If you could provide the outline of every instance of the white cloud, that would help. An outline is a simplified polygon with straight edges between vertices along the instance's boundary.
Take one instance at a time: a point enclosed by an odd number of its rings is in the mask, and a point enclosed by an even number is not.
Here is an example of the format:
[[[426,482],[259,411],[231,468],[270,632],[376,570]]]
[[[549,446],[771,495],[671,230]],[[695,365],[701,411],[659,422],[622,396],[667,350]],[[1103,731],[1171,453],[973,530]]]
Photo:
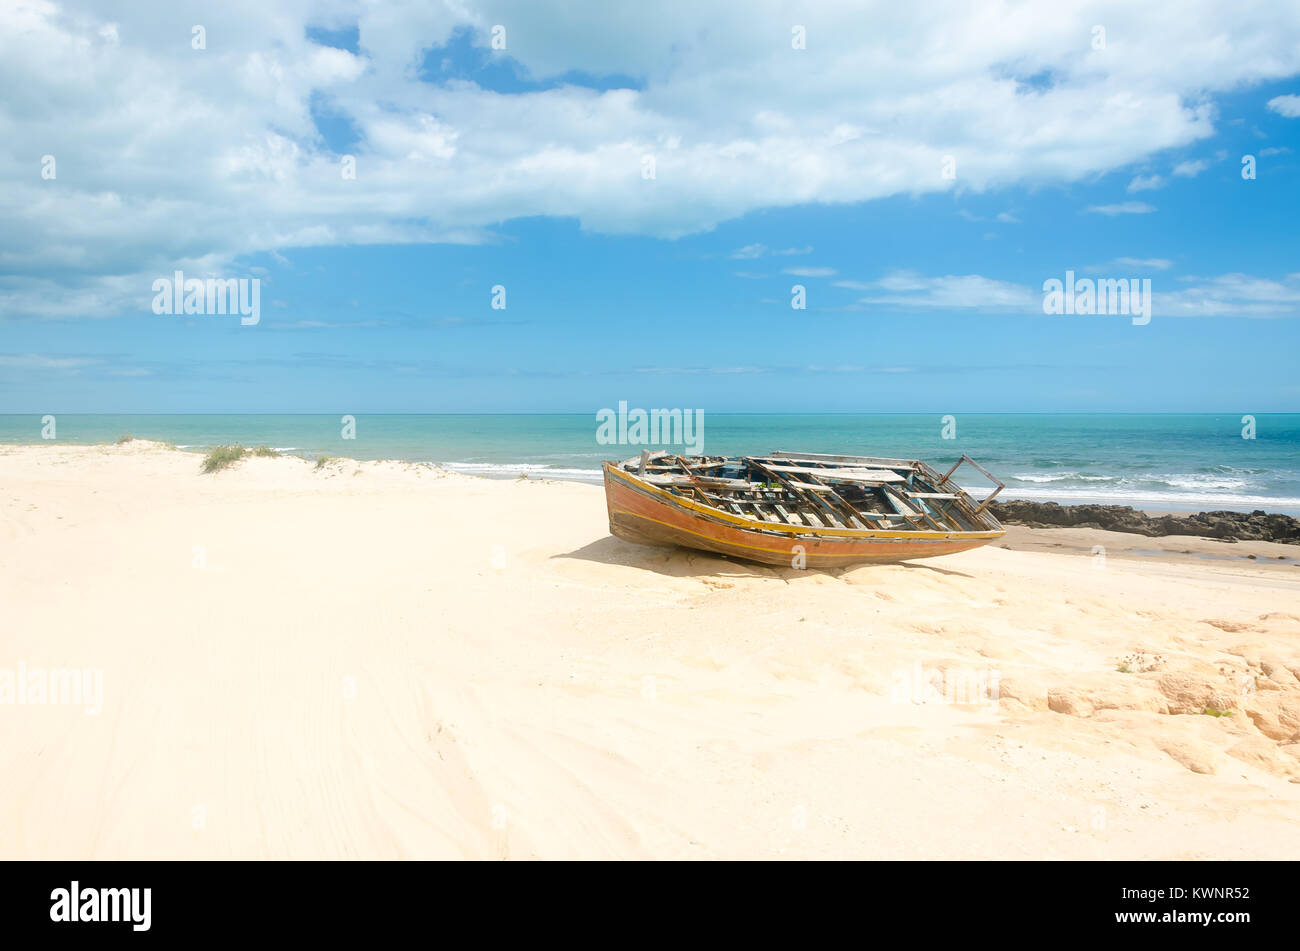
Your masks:
[[[1209,167],[1209,163],[1204,160],[1188,160],[1180,163],[1174,167],[1173,174],[1177,176],[1190,177],[1195,177]]]
[[[1275,97],[1267,102],[1267,108],[1287,118],[1300,118],[1300,95],[1289,94]]]
[[[1165,181],[1163,177],[1157,174],[1147,176],[1137,176],[1133,178],[1127,187],[1128,193],[1134,193],[1146,190],[1154,190],[1164,187]]]
[[[734,259],[755,259],[766,255],[781,256],[799,256],[812,253],[813,249],[811,245],[803,247],[796,247],[774,250],[760,243],[754,243],[738,249],[729,256]]]
[[[1000,212],[992,220],[1002,223],[1020,223],[1020,219],[1014,215],[1008,212]],[[965,209],[960,209],[957,214],[964,219],[973,222],[984,222],[990,220],[984,217],[976,215]]]
[[[1300,6],[1280,5],[1265,18],[1241,16],[1231,0],[1192,0],[1174,10],[1067,0],[1046,15],[1031,8],[992,18],[963,1],[865,11],[856,0],[828,0],[800,13],[810,48],[790,50],[788,6],[779,0],[707,4],[669,0],[653,8],[593,2],[551,6],[503,0],[488,15],[458,2],[349,5],[334,0],[232,1],[204,9],[208,48],[195,51],[162,4],[121,5],[108,17],[92,0],[13,0],[0,6],[0,221],[0,309],[3,313],[104,314],[147,307],[149,280],[190,260],[223,274],[240,255],[318,245],[489,241],[499,223],[525,216],[572,216],[588,231],[674,237],[703,231],[756,210],[810,203],[850,203],[891,196],[1085,181],[1214,134],[1213,93],[1300,74]],[[421,82],[420,60],[461,26],[482,32],[496,22],[508,24],[509,53],[532,80],[570,73],[630,75],[641,88],[602,91],[570,85],[510,96],[461,80]],[[311,114],[320,97],[356,130],[356,179],[347,179]],[[308,42],[306,25],[347,26],[358,16],[358,55]],[[1086,40],[1094,22],[1106,22],[1110,49],[1095,52]],[[41,179],[40,157],[56,158],[57,178]],[[1032,88],[1016,78],[1048,72],[1053,81]],[[955,182],[940,174],[946,155],[958,158]],[[645,154],[656,156],[655,179],[640,176]]]
[[[1144,259],[1129,257],[1120,257],[1115,262],[1118,266],[1129,268],[1136,268],[1144,270],[1167,270],[1173,265],[1169,259],[1151,258]]]
[[[835,276],[837,272],[835,269],[828,267],[795,267],[782,270],[786,274],[800,277],[817,278],[821,278]]]
[[[1086,273],[1106,275],[1117,277],[1125,275],[1121,272],[1137,271],[1146,273],[1167,270],[1173,266],[1173,262],[1169,259],[1155,258],[1139,258],[1131,257],[1120,257],[1103,264],[1088,266],[1083,269]]]
[[[1156,207],[1144,202],[1129,201],[1121,203],[1089,206],[1084,213],[1095,213],[1110,216],[1126,214],[1144,214],[1156,211]]]
[[[975,275],[924,276],[910,271],[897,271],[873,282],[837,281],[833,286],[871,292],[858,302],[864,306],[919,310],[1042,315],[1042,284],[1026,285]],[[1248,317],[1261,318],[1300,317],[1300,272],[1277,280],[1236,273],[1210,278],[1187,278],[1180,281],[1187,286],[1173,291],[1153,280],[1152,317]],[[1113,263],[1131,267],[1162,269],[1170,263],[1162,259],[1121,259]],[[1043,276],[1062,280],[1066,267],[1060,273]],[[1118,277],[1142,276],[1114,274]]]
[[[1041,296],[1026,286],[976,275],[923,276],[911,271],[895,271],[874,282],[836,281],[833,286],[871,292],[858,300],[861,304],[911,309],[973,310],[1021,313],[1030,312],[1041,306]]]
[[[0,354],[0,367],[6,367],[14,369],[53,370],[76,370],[100,362],[95,359],[75,357],[64,357],[30,353],[28,354]]]
[[[722,375],[764,373],[764,368],[752,366],[731,366],[729,367],[640,367],[636,368],[631,372],[647,374],[695,375],[700,374]]]
[[[1271,317],[1300,317],[1300,274],[1290,274],[1280,281],[1236,273],[1210,278],[1188,278],[1183,280],[1190,285],[1182,290],[1158,294],[1153,303],[1153,313],[1158,316]]]

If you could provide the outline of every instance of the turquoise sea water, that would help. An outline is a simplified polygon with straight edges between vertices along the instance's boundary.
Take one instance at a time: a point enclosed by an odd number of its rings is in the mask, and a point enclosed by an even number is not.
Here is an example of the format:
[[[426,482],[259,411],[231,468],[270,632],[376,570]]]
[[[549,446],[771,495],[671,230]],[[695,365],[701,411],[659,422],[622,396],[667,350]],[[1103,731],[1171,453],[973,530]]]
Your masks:
[[[705,414],[702,449],[709,454],[754,454],[778,449],[920,458],[944,469],[965,452],[1008,483],[1004,497],[1077,503],[1087,501],[1181,510],[1258,509],[1300,515],[1300,414],[1255,416],[1255,439],[1244,439],[1241,414],[955,415],[955,438],[943,439],[944,421],[939,415],[763,414]],[[222,444],[266,445],[303,456],[320,454],[435,462],[466,472],[492,476],[534,475],[599,482],[599,461],[637,456],[643,446],[598,444],[596,415],[379,415],[355,417],[355,439],[343,439],[340,415],[78,415],[66,414],[55,417],[57,442],[89,444],[114,441],[123,434],[166,441],[194,451]],[[0,416],[0,443],[41,443],[41,416]],[[971,469],[961,481],[974,492],[983,482]]]

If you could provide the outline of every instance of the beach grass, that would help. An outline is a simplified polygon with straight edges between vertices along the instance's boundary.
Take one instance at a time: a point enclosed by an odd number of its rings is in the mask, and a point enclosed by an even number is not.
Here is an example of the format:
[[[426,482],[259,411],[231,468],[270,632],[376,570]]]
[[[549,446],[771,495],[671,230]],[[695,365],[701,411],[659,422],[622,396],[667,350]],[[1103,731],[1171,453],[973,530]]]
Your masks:
[[[320,469],[326,466],[329,462],[333,461],[333,457],[326,455],[322,455],[317,457],[314,469]]]
[[[202,464],[202,472],[207,473],[213,473],[229,467],[249,454],[249,450],[237,444],[216,447],[209,451]]]

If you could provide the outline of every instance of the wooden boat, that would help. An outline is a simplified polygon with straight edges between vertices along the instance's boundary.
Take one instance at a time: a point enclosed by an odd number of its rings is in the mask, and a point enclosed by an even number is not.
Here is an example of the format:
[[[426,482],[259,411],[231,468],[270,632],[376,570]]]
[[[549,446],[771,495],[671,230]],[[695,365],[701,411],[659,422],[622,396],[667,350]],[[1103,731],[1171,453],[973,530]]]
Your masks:
[[[762,457],[681,456],[663,452],[643,452],[640,458],[603,464],[610,529],[615,536],[642,544],[700,549],[765,564],[795,567],[840,567],[859,563],[889,562],[954,553],[986,544],[1006,534],[987,506],[1005,485],[965,455],[944,474],[917,460],[778,451]],[[998,487],[978,504],[951,477],[963,463],[969,463]]]

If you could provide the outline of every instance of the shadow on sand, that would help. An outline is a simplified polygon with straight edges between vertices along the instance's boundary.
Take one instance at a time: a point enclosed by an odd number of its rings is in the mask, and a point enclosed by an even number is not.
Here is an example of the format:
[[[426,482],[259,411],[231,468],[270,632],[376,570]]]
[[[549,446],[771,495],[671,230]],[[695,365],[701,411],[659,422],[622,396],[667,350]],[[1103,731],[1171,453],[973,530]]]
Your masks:
[[[746,577],[788,580],[814,574],[839,578],[847,573],[871,569],[871,565],[840,568],[812,568],[774,567],[734,560],[722,555],[682,548],[667,548],[639,545],[610,535],[572,551],[551,556],[642,569],[670,577]],[[972,577],[960,571],[938,567],[928,563],[895,562],[880,567],[901,567],[966,578]]]

